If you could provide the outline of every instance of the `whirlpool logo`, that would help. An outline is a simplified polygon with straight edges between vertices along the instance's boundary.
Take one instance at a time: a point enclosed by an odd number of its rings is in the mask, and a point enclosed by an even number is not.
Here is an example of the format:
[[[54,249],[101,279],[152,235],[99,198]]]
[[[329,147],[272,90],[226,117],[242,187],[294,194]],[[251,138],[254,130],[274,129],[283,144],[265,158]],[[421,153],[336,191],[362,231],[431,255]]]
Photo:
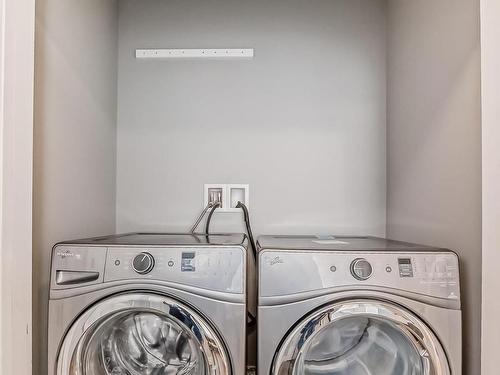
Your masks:
[[[267,259],[270,266],[273,266],[277,264],[283,264],[284,262],[284,260],[280,257],[278,256]]]
[[[63,250],[65,251],[59,251],[55,254],[58,256],[62,258],[62,259],[69,258],[75,258],[79,259],[80,258],[80,254],[76,254],[68,250]]]

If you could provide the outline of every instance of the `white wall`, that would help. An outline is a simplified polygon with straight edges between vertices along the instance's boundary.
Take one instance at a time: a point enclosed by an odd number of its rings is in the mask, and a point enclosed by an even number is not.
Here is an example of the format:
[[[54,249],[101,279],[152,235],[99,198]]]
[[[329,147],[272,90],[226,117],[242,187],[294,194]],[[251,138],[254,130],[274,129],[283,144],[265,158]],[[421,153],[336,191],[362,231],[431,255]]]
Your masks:
[[[224,0],[205,1],[185,0],[121,0],[119,8],[118,169],[117,178],[117,228],[119,232],[138,230],[186,230],[202,207],[202,188],[204,183],[250,183],[252,217],[256,233],[320,232],[385,234],[385,126],[386,122],[385,31],[385,1],[361,0],[317,0],[312,7],[310,2],[294,0],[235,2]],[[255,59],[248,61],[137,61],[134,57],[134,49],[144,47],[255,47]],[[240,222],[240,216],[221,214],[214,219],[214,230],[239,230],[227,222]]]
[[[0,113],[4,113],[5,72],[5,49],[4,36],[5,20],[4,16],[5,12],[5,4],[4,0],[0,0]],[[0,251],[0,301],[3,301],[4,296],[3,289],[3,271],[2,269],[3,251]],[[0,196],[3,196],[3,174],[4,168],[3,163],[3,150],[0,155]],[[3,202],[0,208],[0,244],[3,237]],[[0,143],[3,149],[3,137],[4,121],[3,114],[0,118]],[[0,338],[4,336],[3,319],[3,309],[0,308]],[[3,340],[0,339],[0,368],[2,368],[4,354],[3,353]],[[2,374],[3,370],[0,370],[0,374]]]
[[[464,315],[464,374],[480,374],[481,238],[481,140],[479,4],[477,0],[447,0],[437,1],[389,0],[388,20],[388,237],[452,248],[459,253],[462,263],[462,284]]]
[[[35,297],[34,308],[34,366],[35,374],[46,374],[46,328],[49,268],[51,247],[55,242],[67,239],[113,233],[115,228],[115,168],[116,144],[117,14],[117,2],[112,0],[38,0],[36,18],[35,160],[34,199],[34,277],[33,288]]]
[[[0,4],[0,35],[1,39],[0,46],[0,177],[0,257],[0,375],[14,374],[27,375],[31,374],[31,303],[32,201],[33,90],[34,28],[34,0],[2,0]]]
[[[500,335],[500,301],[499,297],[500,285],[500,274],[498,268],[500,261],[500,201],[499,197],[500,185],[500,129],[499,125],[500,113],[500,75],[498,69],[500,65],[500,5],[499,1],[483,0],[481,4],[482,58],[482,101],[483,163],[483,249],[482,257],[483,264],[482,345],[482,375],[492,375],[498,373],[498,339]]]

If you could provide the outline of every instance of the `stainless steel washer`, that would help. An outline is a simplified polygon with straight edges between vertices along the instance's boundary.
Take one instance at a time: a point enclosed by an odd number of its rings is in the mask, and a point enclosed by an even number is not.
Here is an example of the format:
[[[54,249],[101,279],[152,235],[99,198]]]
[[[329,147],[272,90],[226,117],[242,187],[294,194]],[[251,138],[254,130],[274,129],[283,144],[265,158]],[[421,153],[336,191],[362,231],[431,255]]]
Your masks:
[[[245,371],[246,297],[246,237],[242,235],[210,235],[135,233],[122,235],[65,242],[53,247],[49,309],[49,375],[159,374],[243,375]]]
[[[458,257],[452,251],[370,237],[263,236],[258,239],[259,256],[258,341],[258,374],[332,375],[461,375],[461,313]]]

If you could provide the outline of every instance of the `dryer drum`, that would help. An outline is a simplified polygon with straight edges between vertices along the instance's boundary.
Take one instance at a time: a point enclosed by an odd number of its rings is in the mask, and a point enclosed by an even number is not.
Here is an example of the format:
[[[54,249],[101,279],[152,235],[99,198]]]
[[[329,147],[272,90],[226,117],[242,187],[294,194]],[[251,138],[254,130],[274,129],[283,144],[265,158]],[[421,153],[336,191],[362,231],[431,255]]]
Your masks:
[[[297,325],[284,340],[275,358],[273,374],[314,375],[375,375],[379,374],[392,375],[450,375],[448,363],[444,352],[436,337],[425,324],[408,311],[395,305],[383,301],[360,300],[343,302],[328,306],[308,316]]]

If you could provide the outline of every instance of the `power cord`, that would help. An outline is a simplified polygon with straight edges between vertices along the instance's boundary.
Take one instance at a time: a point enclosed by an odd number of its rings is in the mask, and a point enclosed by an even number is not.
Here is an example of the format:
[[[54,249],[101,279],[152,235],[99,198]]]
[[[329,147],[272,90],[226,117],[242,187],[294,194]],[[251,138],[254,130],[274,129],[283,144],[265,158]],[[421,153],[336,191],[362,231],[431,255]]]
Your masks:
[[[249,211],[246,205],[240,201],[239,200],[235,208],[241,208],[243,212],[244,216],[244,219],[248,236],[249,237],[249,241],[252,248],[252,253],[255,261],[257,259],[256,246],[255,244],[250,222]]]
[[[242,201],[238,201],[236,208],[241,208],[243,212],[246,229],[249,239],[250,246],[252,249],[252,253],[255,263],[257,258],[256,247],[254,240],[253,234],[250,221],[249,211],[246,205]],[[257,322],[257,318],[252,313],[248,311],[247,314],[248,321],[247,322],[247,329],[252,333],[256,328]]]

